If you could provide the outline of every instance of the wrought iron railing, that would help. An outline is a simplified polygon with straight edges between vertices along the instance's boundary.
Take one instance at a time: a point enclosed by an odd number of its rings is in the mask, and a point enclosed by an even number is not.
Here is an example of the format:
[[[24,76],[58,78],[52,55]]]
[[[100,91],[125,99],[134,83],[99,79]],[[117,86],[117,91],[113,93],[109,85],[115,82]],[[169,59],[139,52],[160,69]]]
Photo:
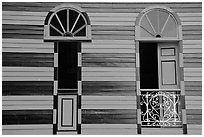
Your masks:
[[[164,127],[176,127],[181,126],[181,116],[180,97],[180,90],[171,90],[149,89],[141,89],[141,97],[140,101],[141,109],[141,118],[142,126],[146,126],[157,127],[155,126]]]

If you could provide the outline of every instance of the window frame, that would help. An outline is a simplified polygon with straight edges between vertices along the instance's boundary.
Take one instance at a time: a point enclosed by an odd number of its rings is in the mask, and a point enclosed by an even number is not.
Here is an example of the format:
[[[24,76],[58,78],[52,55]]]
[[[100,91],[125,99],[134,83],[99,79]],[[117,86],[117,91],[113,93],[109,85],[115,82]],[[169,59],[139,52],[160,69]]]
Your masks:
[[[184,79],[183,56],[183,44],[182,27],[181,22],[178,16],[174,11],[167,7],[158,5],[154,5],[154,6],[147,7],[147,8],[140,12],[138,16],[137,17],[135,24],[135,36],[136,56],[136,74],[139,75],[139,76],[136,77],[136,95],[138,96],[137,100],[137,104],[138,104],[142,103],[140,101],[142,96],[141,87],[140,89],[140,55],[139,50],[140,42],[154,42],[158,43],[163,42],[177,42],[178,44],[178,66],[179,68],[178,81],[180,85],[179,89],[171,90],[174,91],[177,95],[177,91],[181,97],[182,98],[186,97],[185,96]],[[148,38],[140,37],[140,21],[143,15],[147,12],[151,10],[158,9],[158,8],[167,12],[173,16],[177,24],[177,28],[178,36],[177,38],[168,38],[156,37]],[[145,126],[142,126],[141,115],[141,107],[139,104],[137,107],[137,114],[138,122],[137,120],[138,128],[138,134],[141,134],[141,127],[143,127]],[[182,125],[185,124],[186,118],[186,114],[182,112],[187,111],[184,109],[186,108],[181,105],[182,113],[181,122],[182,122],[181,127],[183,127],[183,132],[185,133],[187,132],[185,128]],[[186,104],[185,103],[185,100],[181,99],[181,104]],[[159,91],[161,89],[159,89],[155,91]],[[164,88],[164,90],[162,89],[164,92],[165,90]],[[148,127],[151,128],[153,127]]]
[[[79,7],[75,5],[67,4],[63,4],[61,5],[54,7],[56,8],[51,9],[49,13],[47,14],[44,24],[44,41],[91,41],[92,37],[91,39],[91,27],[90,20],[87,14],[84,10]],[[86,24],[86,35],[84,36],[66,37],[64,36],[50,36],[50,26],[49,26],[53,16],[58,12],[66,9],[69,10],[73,10],[79,13],[83,18]]]

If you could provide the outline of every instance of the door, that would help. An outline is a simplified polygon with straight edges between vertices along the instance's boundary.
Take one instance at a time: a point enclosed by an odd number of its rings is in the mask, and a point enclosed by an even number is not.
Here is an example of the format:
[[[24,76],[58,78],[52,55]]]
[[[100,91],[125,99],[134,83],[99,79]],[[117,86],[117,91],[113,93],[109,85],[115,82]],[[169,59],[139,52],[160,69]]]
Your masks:
[[[58,80],[57,91],[58,100],[57,102],[58,106],[57,111],[57,131],[59,132],[64,131],[62,132],[72,131],[76,131],[77,129],[77,107],[78,87],[78,59],[78,55],[77,50],[80,46],[80,42],[58,42],[58,61],[57,80]]]
[[[158,76],[159,82],[159,89],[177,89],[179,88],[178,69],[178,51],[176,43],[158,43],[158,70],[159,78]]]
[[[178,69],[178,50],[177,43],[152,43],[140,43],[139,51],[140,55],[140,80],[141,102],[141,116],[142,126],[155,127],[159,127],[176,126],[181,123],[180,116],[181,115],[179,102],[180,102],[179,78]]]

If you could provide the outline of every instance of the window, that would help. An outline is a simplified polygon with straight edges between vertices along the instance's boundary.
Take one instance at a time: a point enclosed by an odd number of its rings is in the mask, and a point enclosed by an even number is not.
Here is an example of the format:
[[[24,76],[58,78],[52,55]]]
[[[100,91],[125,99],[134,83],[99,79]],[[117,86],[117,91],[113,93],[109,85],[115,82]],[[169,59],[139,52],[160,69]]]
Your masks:
[[[44,38],[45,42],[47,40],[51,41],[66,40],[78,40],[82,41],[91,40],[91,32],[90,21],[87,14],[81,8],[73,6],[67,5],[62,5],[53,9],[49,12],[45,21],[45,25]]]
[[[81,129],[80,127],[81,123],[79,118],[80,107],[81,93],[82,84],[81,83],[81,42],[91,41],[91,32],[90,21],[85,11],[79,7],[72,5],[68,4],[64,4],[58,6],[54,8],[47,14],[44,25],[44,41],[53,41],[54,43],[54,86],[54,108],[53,113],[56,112],[53,116],[56,121],[52,124],[54,124],[53,129],[53,133],[56,134],[62,132],[69,132],[71,131],[81,133]]]
[[[59,42],[58,45],[58,89],[77,89],[77,64],[78,60],[77,47],[80,46],[80,43],[74,42]]]
[[[180,96],[180,91],[178,82],[178,55],[176,43],[162,43],[150,42],[146,43],[141,41],[139,49],[140,57],[140,82],[141,100],[140,105],[141,103],[141,118],[142,126],[155,127],[181,126],[181,119]]]
[[[183,108],[181,108],[181,104],[186,102],[183,101],[185,100],[181,100],[181,92],[185,93],[184,92],[183,77],[183,62],[180,62],[183,60],[182,53],[182,29],[181,23],[177,15],[170,9],[166,7],[160,6],[153,6],[143,10],[138,16],[136,20],[135,32],[136,50],[136,73],[141,75],[136,78],[137,84],[137,95],[140,96],[140,100],[138,102],[140,105],[139,110],[141,117],[137,124],[141,124],[141,127],[182,127],[183,118],[181,113]],[[138,133],[141,132],[139,128]]]

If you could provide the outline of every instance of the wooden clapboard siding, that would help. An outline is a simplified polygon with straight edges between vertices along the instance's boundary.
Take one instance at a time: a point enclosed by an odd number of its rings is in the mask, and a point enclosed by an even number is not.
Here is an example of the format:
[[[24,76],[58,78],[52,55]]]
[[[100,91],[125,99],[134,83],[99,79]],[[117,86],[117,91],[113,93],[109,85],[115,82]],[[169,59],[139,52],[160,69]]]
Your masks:
[[[52,95],[53,93],[53,82],[51,81],[3,81],[2,84],[2,95],[5,96],[22,95]]]
[[[82,56],[82,66],[87,67],[135,67],[135,54],[133,53],[125,54],[127,53],[95,53],[97,54],[91,53],[83,53]]]
[[[52,124],[53,118],[52,114],[52,110],[3,110],[2,113],[2,125],[12,125],[29,124]]]
[[[135,50],[134,41],[124,40],[103,40],[105,41],[100,40],[96,40],[92,42],[94,43],[83,43],[82,46],[82,65],[85,67],[135,67]]]
[[[82,96],[82,108],[87,109],[136,109],[136,96]]]
[[[202,97],[200,96],[186,96],[185,100],[186,98],[186,109],[202,109]]]
[[[82,43],[82,134],[136,134],[136,107],[136,99],[132,99],[128,100],[129,97],[135,97],[135,92],[136,88],[135,83],[136,78],[135,61],[135,43],[134,39],[135,31],[135,21],[139,13],[148,6],[159,5],[167,6],[177,13],[181,21],[182,25],[184,53],[184,68],[187,117],[187,126],[189,134],[201,134],[201,125],[202,117],[201,107],[202,83],[201,79],[202,57],[202,3],[120,3],[71,3],[84,9],[87,13],[91,21],[92,43]],[[57,2],[48,2],[50,3],[36,2],[32,3],[28,2],[18,2],[14,3],[6,2],[2,2],[2,24],[3,78],[3,96],[20,95],[25,96],[22,100],[26,98],[26,95],[32,96],[37,95],[52,95],[53,89],[53,61],[54,43],[43,42],[44,20],[48,12],[56,6],[62,4]],[[37,128],[33,126],[27,127],[20,125],[20,129],[9,126],[5,130],[3,126],[3,133],[8,134],[34,134],[33,132],[44,134],[52,134],[52,127],[47,127]],[[141,134],[182,134],[182,129],[177,129],[147,130],[143,129]],[[46,109],[36,111],[42,121]],[[23,110],[12,110],[12,112],[18,113],[16,119],[24,117],[20,114]],[[52,123],[51,112],[47,118],[51,118],[44,123],[47,124]],[[40,101],[35,101],[30,104],[33,108]],[[31,110],[25,110],[31,118]],[[13,105],[11,100],[6,100],[6,103]],[[36,114],[33,120],[38,119]],[[23,104],[16,104],[17,107]],[[14,68],[10,71],[10,67]],[[6,115],[10,116],[10,112]]]
[[[202,69],[200,68],[184,68],[184,81],[202,81]]]
[[[19,53],[11,52],[13,53],[7,52],[3,52],[2,55],[2,66],[19,66],[30,67],[53,67],[54,65],[54,55],[50,53]]]
[[[182,128],[142,128],[141,132],[143,133],[141,134],[148,135],[182,135],[183,133],[183,132]]]
[[[114,67],[83,67],[82,70],[82,81],[135,81],[136,76],[135,75],[135,68],[130,68]]]
[[[191,124],[195,125],[194,124],[196,125],[197,124],[201,125],[202,123],[202,110],[200,109],[187,109],[187,124],[191,125]]]
[[[27,125],[2,125],[2,134],[5,135],[32,135],[30,134],[37,135],[51,135],[53,132],[53,125],[51,124],[36,124],[38,125],[31,124],[33,125],[29,124],[30,125],[26,124]]]
[[[133,135],[137,134],[137,128],[136,124],[82,124],[81,130],[82,128],[82,134],[95,135],[100,135],[98,134],[103,135]]]
[[[202,96],[202,82],[200,81],[186,81],[185,84],[185,91],[187,96]]]
[[[190,135],[201,135],[202,133],[202,126],[198,124],[196,126],[195,124],[191,125],[189,124],[187,128],[189,136]]]
[[[3,37],[2,42],[2,52],[12,52],[35,53],[54,53],[54,43],[48,42],[44,43],[42,39],[16,39],[18,38],[10,39],[4,39]]]
[[[87,96],[91,95],[94,96],[112,96],[134,96],[136,95],[135,90],[136,92],[136,84],[137,83],[129,81],[131,82],[111,81],[103,81],[105,82],[97,81],[84,81],[82,84],[82,95]]]
[[[52,67],[2,67],[2,80],[5,81],[53,81],[54,77],[54,68]]]
[[[42,109],[52,109],[53,107],[53,97],[51,96],[27,96],[23,95],[25,96],[3,96],[2,99],[2,110],[25,110]]]
[[[83,109],[82,112],[82,125],[85,124],[136,124],[136,109],[103,109]]]
[[[184,57],[183,55],[184,59],[184,67],[186,68],[190,68],[188,67],[193,68],[191,67],[196,68],[201,68],[202,66],[202,54],[200,53],[184,53]]]

